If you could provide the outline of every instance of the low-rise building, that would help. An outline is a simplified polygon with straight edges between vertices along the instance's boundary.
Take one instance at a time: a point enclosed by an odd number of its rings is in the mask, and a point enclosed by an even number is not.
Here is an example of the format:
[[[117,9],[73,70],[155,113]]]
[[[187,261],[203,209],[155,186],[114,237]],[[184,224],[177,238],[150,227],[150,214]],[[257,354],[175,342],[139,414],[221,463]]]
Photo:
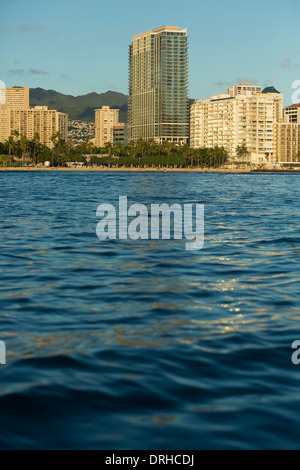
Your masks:
[[[123,143],[126,147],[127,143],[127,126],[123,123],[119,123],[119,124],[113,127],[113,143],[114,147],[117,143]]]

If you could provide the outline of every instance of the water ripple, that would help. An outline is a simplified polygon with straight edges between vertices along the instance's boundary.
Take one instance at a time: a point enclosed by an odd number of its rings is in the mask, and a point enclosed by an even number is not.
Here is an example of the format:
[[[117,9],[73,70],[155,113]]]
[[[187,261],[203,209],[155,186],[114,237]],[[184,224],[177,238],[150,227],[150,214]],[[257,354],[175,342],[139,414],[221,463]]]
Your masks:
[[[209,449],[298,448],[298,425],[300,370],[291,363],[291,343],[299,338],[300,272],[299,202],[300,188],[298,175],[249,175],[173,173],[159,174],[141,173],[10,173],[0,172],[1,224],[0,280],[1,324],[0,338],[7,345],[7,365],[0,368],[0,419],[6,425],[0,437],[0,449],[24,448],[171,449]],[[127,195],[130,203],[205,203],[205,244],[203,250],[196,252],[185,251],[185,241],[120,241],[100,242],[96,236],[96,207],[103,202],[117,204],[119,195]]]

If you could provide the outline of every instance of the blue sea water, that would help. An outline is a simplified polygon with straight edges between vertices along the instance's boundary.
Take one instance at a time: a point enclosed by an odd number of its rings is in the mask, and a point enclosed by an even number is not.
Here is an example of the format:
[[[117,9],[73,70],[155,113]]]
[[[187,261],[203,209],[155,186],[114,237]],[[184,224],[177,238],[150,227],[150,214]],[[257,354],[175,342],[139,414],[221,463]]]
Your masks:
[[[254,449],[299,448],[300,390],[300,367],[292,363],[292,342],[300,338],[300,208],[300,175],[270,174],[175,173],[129,172],[0,172],[0,306],[0,340],[5,341],[7,349],[7,366],[0,366],[0,449],[7,449],[177,449]],[[96,236],[96,209],[100,203],[117,204],[120,195],[127,195],[130,203],[200,203],[205,205],[205,245],[201,251],[185,251],[185,240],[122,240],[100,241]]]

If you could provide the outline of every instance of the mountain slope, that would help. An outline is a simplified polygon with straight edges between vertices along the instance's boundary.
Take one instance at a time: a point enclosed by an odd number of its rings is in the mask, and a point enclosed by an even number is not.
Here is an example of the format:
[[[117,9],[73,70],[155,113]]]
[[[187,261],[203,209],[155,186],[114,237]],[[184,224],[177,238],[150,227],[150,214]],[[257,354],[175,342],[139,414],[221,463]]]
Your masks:
[[[56,109],[69,115],[69,119],[74,119],[90,121],[94,121],[95,115],[94,110],[103,106],[109,106],[112,108],[120,108],[120,122],[127,122],[127,96],[121,93],[110,91],[101,94],[93,93],[76,97],[62,94],[53,90],[45,90],[41,88],[32,88],[30,91],[30,106],[47,106],[51,109]]]

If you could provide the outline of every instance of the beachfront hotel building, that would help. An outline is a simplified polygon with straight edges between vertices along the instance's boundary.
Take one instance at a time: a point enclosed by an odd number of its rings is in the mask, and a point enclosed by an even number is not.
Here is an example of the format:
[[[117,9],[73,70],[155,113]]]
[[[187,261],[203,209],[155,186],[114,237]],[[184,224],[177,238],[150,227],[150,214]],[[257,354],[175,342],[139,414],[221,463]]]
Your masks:
[[[109,142],[113,144],[113,128],[119,124],[119,109],[112,109],[108,106],[101,106],[103,108],[95,110],[95,145],[98,147],[104,147],[105,143]]]
[[[4,103],[2,98],[2,103],[6,105],[8,108],[13,109],[29,109],[29,88],[27,87],[22,88],[18,87],[10,88],[7,87],[3,89],[4,93]]]
[[[152,139],[160,143],[167,141],[173,142],[180,145],[188,142],[189,136],[188,76],[188,41],[187,30],[174,26],[165,26],[160,28],[148,31],[134,36],[129,48],[129,89],[128,112],[128,140],[136,141],[140,139],[147,140]]]
[[[300,124],[300,103],[296,104],[294,104],[284,108],[284,121],[290,123],[296,124]]]
[[[228,88],[228,93],[230,97],[245,96],[251,96],[262,93],[262,87],[258,86],[252,86],[248,83],[240,83],[240,84],[236,86],[236,85],[233,86]]]
[[[276,159],[277,163],[281,166],[300,166],[300,124],[294,123],[281,122],[276,124],[275,128],[276,134]]]
[[[9,137],[14,129],[11,129],[11,110],[29,110],[29,87],[22,88],[18,87],[11,88],[5,87],[1,88],[0,115],[0,142],[5,142]]]
[[[276,148],[277,162],[282,166],[300,166],[300,102],[284,108],[282,120],[276,124]]]
[[[40,143],[50,147],[54,146],[51,140],[51,136],[57,133],[61,135],[62,139],[66,139],[68,132],[68,114],[58,112],[55,110],[50,110],[45,106],[37,106],[28,110],[10,110],[10,129],[18,132],[20,136],[24,136],[30,140],[38,133],[40,138]]]
[[[236,148],[245,145],[250,154],[242,158],[257,164],[271,164],[277,161],[275,136],[276,132],[275,124],[282,120],[283,110],[283,96],[274,89],[261,91],[260,87],[252,87],[248,84],[240,84],[240,86],[229,88],[227,94],[214,95],[209,100],[197,100],[191,105],[190,116],[190,145],[194,148],[220,146],[227,150],[232,160],[237,160]],[[240,94],[239,87],[244,94]]]
[[[20,136],[24,136],[28,139],[32,139],[37,132],[40,137],[40,143],[52,147],[53,143],[51,140],[51,136],[56,133],[60,133],[63,139],[67,139],[68,129],[68,115],[54,110],[50,110],[45,106],[36,106],[32,108],[29,107],[29,88],[5,88],[5,104],[0,104],[0,142],[4,142],[12,135],[14,131],[18,132]]]

